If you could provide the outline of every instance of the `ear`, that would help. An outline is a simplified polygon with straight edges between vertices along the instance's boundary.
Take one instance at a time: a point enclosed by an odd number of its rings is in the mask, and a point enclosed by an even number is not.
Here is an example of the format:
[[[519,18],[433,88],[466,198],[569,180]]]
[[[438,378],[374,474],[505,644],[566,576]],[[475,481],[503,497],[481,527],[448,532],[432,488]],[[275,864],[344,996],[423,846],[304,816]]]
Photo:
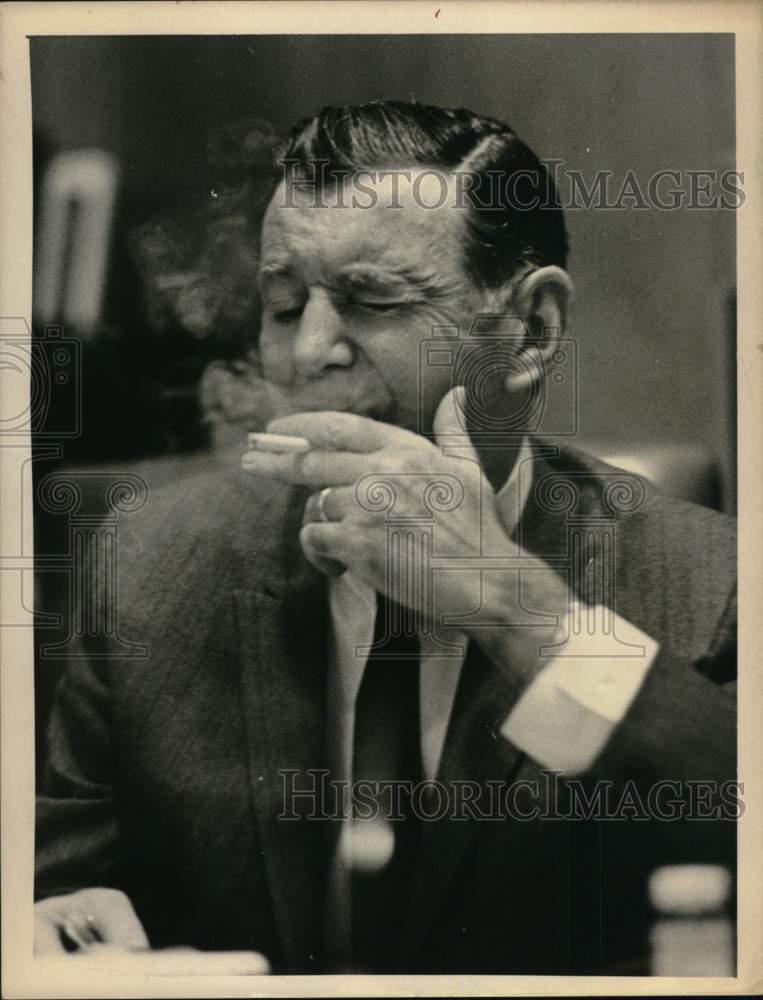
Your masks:
[[[567,272],[558,266],[544,266],[533,271],[520,280],[519,284],[507,286],[503,309],[522,321],[527,336],[517,356],[525,358],[514,372],[506,377],[505,388],[510,393],[527,390],[531,384],[540,378],[550,365],[559,340],[566,330],[573,291],[573,283]]]

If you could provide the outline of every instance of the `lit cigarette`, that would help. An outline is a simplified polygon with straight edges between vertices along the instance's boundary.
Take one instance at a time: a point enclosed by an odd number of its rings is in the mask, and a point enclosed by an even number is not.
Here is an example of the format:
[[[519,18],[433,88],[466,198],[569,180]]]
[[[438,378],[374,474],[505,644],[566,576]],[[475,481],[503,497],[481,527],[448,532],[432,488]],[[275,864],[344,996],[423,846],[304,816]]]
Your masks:
[[[309,441],[303,437],[264,433],[250,432],[248,436],[248,443],[250,448],[265,452],[288,453],[303,453],[309,451],[312,447]]]

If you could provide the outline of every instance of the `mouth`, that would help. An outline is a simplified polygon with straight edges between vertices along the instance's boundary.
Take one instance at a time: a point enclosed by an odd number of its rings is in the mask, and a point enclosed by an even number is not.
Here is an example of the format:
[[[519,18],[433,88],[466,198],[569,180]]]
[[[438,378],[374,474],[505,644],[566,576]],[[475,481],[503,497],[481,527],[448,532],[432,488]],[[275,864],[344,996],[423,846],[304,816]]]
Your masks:
[[[374,370],[348,371],[343,369],[331,371],[314,379],[307,379],[287,386],[263,380],[268,387],[268,391],[279,407],[278,417],[300,412],[329,411],[346,412],[388,422],[393,420],[397,411],[396,399],[383,379]]]
[[[208,415],[232,423],[245,422],[248,430],[262,430],[271,420],[301,412],[336,411],[353,413],[393,424],[397,415],[397,401],[384,382],[374,375],[356,379],[333,376],[286,386],[264,378],[260,370],[253,366],[244,371],[213,364],[206,374],[202,394],[204,408]]]

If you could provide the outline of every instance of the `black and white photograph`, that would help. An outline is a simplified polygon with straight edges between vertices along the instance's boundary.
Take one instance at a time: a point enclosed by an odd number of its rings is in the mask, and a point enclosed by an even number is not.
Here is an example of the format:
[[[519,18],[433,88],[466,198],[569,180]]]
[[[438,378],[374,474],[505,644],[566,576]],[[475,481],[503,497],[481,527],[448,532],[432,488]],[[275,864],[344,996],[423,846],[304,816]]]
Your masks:
[[[508,994],[542,981],[544,991],[754,994],[761,983],[759,862],[760,766],[752,742],[760,715],[759,566],[761,459],[760,235],[760,119],[748,127],[739,102],[759,108],[759,47],[745,92],[739,85],[762,15],[754,4],[664,6],[665,21],[597,20],[562,3],[558,22],[540,5],[455,4],[143,4],[94,5],[92,28],[65,27],[60,4],[8,5],[40,16],[16,43],[27,77],[16,107],[25,118],[27,253],[3,241],[0,370],[21,401],[5,393],[0,430],[5,488],[2,561],[5,712],[15,716],[4,740],[4,824],[19,802],[12,855],[4,832],[5,931],[29,928],[3,954],[28,970],[6,980],[7,996],[170,996],[198,996]]]

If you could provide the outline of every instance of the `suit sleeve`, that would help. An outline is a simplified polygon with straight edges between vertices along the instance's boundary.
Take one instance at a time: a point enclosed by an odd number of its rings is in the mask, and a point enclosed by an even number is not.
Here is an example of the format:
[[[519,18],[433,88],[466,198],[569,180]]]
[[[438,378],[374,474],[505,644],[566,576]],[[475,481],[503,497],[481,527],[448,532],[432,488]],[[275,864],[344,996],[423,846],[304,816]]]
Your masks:
[[[108,692],[105,670],[91,665],[85,660],[75,660],[64,675],[52,712],[49,728],[48,758],[37,803],[36,842],[35,899],[44,898],[94,886],[119,887],[119,827],[115,796],[108,704]]]
[[[630,641],[643,643],[644,656],[641,664],[624,659],[618,663],[599,656],[557,658],[544,668],[525,692],[502,726],[503,734],[542,765],[572,774],[584,774],[616,781],[639,780],[711,781],[719,783],[736,778],[736,628],[735,601],[729,602],[709,653],[695,663],[662,648],[631,626]]]
[[[724,665],[724,671],[735,655],[735,649],[727,648],[712,659],[690,664],[666,652],[659,654],[630,708],[593,764],[595,773],[615,779],[650,777],[655,780],[698,781],[721,784],[736,779],[736,684],[734,680],[718,681],[702,668]]]

